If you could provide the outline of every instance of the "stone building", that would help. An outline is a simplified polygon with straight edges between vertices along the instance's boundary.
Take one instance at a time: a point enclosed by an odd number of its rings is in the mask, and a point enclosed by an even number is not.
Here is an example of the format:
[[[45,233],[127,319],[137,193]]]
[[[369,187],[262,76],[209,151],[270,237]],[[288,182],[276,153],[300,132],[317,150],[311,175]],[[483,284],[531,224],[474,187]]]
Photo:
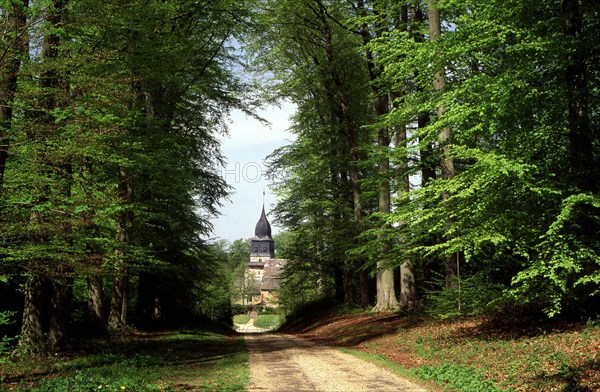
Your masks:
[[[255,235],[251,240],[250,259],[247,266],[247,276],[256,284],[252,285],[255,288],[251,294],[251,303],[256,304],[261,303],[265,305],[276,306],[277,295],[277,291],[279,287],[279,277],[285,264],[285,260],[275,258],[275,244],[271,232],[271,227],[266,215],[264,207],[255,228]]]

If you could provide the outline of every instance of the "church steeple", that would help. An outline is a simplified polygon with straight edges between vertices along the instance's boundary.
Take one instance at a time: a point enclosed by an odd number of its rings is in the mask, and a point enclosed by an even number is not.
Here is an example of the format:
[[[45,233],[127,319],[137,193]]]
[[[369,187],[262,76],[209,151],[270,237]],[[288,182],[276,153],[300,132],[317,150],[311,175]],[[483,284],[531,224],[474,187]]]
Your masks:
[[[272,259],[275,257],[274,246],[274,241],[272,237],[271,227],[266,215],[263,200],[263,205],[261,215],[255,227],[255,236],[251,242],[251,251],[250,255],[251,261],[264,261],[267,259]]]
[[[263,205],[262,212],[259,220],[256,225],[255,230],[255,237],[259,239],[272,239],[270,222],[268,222],[265,211],[264,204]]]

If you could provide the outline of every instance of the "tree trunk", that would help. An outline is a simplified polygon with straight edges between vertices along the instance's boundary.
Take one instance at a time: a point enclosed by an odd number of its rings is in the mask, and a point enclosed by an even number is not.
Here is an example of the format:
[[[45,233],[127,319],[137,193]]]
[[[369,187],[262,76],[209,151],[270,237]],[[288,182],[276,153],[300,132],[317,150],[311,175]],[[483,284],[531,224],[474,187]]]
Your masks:
[[[377,275],[376,279],[377,295],[377,302],[374,308],[375,311],[397,310],[399,306],[396,298],[393,271],[388,265],[388,256],[391,250],[391,242],[384,238],[381,252],[381,256],[377,263]],[[367,66],[374,99],[374,112],[378,118],[389,113],[389,97],[380,91],[376,82],[380,73],[375,64],[373,54],[370,48],[371,36],[369,26],[366,22],[361,25],[360,30],[366,55]],[[389,148],[390,141],[388,129],[381,127],[378,132],[378,145],[384,158],[380,158],[378,165],[379,183],[379,213],[389,214],[391,206],[389,175],[389,158],[387,158],[387,152],[382,150]],[[357,6],[360,16],[367,17],[368,13],[363,0],[357,0]],[[380,15],[376,15],[376,23],[375,33],[380,34],[384,29],[381,25],[382,21]]]
[[[117,219],[118,227],[117,242],[122,248],[116,250],[115,274],[113,278],[113,284],[108,322],[109,327],[116,328],[127,324],[128,300],[128,287],[129,277],[125,251],[124,248],[130,243],[130,234],[133,216],[131,211],[120,211]],[[133,191],[129,177],[124,170],[120,170],[119,186],[118,193],[120,199],[125,208],[133,202]]]
[[[123,266],[119,266],[116,271],[116,275],[113,279],[113,284],[108,322],[109,327],[116,328],[123,326],[127,324],[128,298],[128,272],[127,268]]]
[[[71,309],[73,289],[72,267],[67,259],[64,261],[59,261],[56,267],[57,277],[53,282],[53,288],[51,302],[50,327],[48,336],[50,349],[54,351],[61,350],[66,339]],[[67,162],[60,167],[60,177],[58,193],[67,200],[71,198],[72,194],[73,169],[71,163]],[[67,220],[63,225],[63,230],[64,242],[67,247],[73,247],[71,222]]]
[[[340,96],[337,100],[329,89],[327,89],[328,98],[335,113],[346,130],[346,136],[348,141],[349,161],[350,159],[349,169],[351,184],[355,228],[357,237],[362,231],[362,206],[360,197],[361,193],[359,170],[358,166],[360,159],[358,149],[359,147],[358,142],[357,127],[349,111],[350,102],[350,98],[346,92],[346,89],[338,71],[334,65],[336,61],[333,43],[333,33],[329,27],[329,18],[325,11],[326,6],[319,0],[318,1],[319,7],[318,12],[318,16],[324,28],[324,32],[326,44],[325,47],[327,58],[330,64],[330,75],[336,90]],[[363,268],[364,264],[364,260],[360,260],[355,264],[359,269],[360,305],[364,307],[369,306],[370,300],[369,279],[368,272]]]
[[[53,352],[62,349],[67,335],[67,331],[71,307],[72,289],[73,279],[67,276],[63,276],[58,279],[53,281],[51,302],[50,325],[48,336],[48,341],[49,347]],[[59,273],[64,274],[65,272],[63,268],[59,268]]]
[[[401,309],[405,311],[410,311],[417,307],[418,302],[418,298],[414,274],[414,266],[412,260],[405,260],[400,267],[400,286],[401,291],[399,303]]]
[[[414,264],[408,259],[400,265],[400,296],[399,300],[400,310],[409,311],[416,307],[418,299],[415,282],[414,273]],[[401,198],[410,191],[410,186],[408,170],[408,156],[398,165],[402,175],[398,189],[398,197]],[[407,137],[406,126],[403,124],[395,128],[395,139],[394,144],[396,148],[406,149],[407,145]],[[404,238],[400,238],[401,243]],[[401,225],[405,224],[401,221]]]
[[[440,132],[438,139],[441,150],[440,166],[442,179],[447,180],[455,177],[454,161],[450,154],[449,147],[451,136],[451,131],[450,127],[445,127]],[[446,255],[444,262],[445,269],[446,287],[453,288],[458,287],[458,272],[459,268],[458,263],[459,257],[455,254],[450,255]],[[440,12],[434,6],[433,1],[428,0],[429,34],[430,41],[434,42],[438,40],[441,34],[441,29]],[[443,67],[436,72],[434,77],[433,86],[434,92],[441,93],[445,87],[445,80],[444,69]],[[446,108],[442,105],[437,110],[437,117],[442,117]],[[444,200],[448,200],[451,196],[449,192],[444,192],[442,196]],[[445,222],[449,225],[453,222]]]
[[[27,279],[24,289],[24,306],[21,331],[19,340],[15,354],[28,356],[35,355],[39,355],[45,353],[45,344],[42,325],[43,291],[43,281],[42,277],[30,269],[30,274]]]
[[[391,245],[390,240],[381,238],[388,233],[382,233],[379,238],[383,243],[382,253],[377,263],[377,303],[374,310],[381,311],[394,311],[399,309],[399,304],[396,297],[394,279],[394,271],[388,264],[388,259],[391,249]],[[386,155],[385,159],[381,157],[378,165],[379,183],[379,212],[385,214],[391,213],[391,197],[389,176],[389,160]],[[379,147],[383,149],[389,147],[389,137],[386,129],[379,129],[378,142]],[[378,97],[376,102],[377,112],[381,112],[383,104],[387,106],[387,99],[384,97]],[[386,231],[386,227],[381,228]]]
[[[10,132],[12,125],[13,102],[17,87],[17,80],[22,58],[27,55],[27,43],[26,16],[24,10],[28,8],[29,0],[13,1],[10,7],[4,8],[1,16],[0,14],[0,26],[6,26],[6,31],[1,32],[5,41],[7,49],[3,56],[5,59],[5,65],[0,66],[0,195],[2,192],[6,162],[8,157]]]
[[[361,192],[359,173],[359,161],[358,144],[356,130],[349,118],[346,119],[350,153],[350,175],[351,179],[354,214],[354,220],[356,227],[357,235],[362,234],[362,215]],[[368,273],[364,268],[364,260],[361,260],[358,264],[360,269],[359,272],[360,301],[361,307],[367,307],[370,303],[369,278]]]
[[[51,4],[45,17],[48,27],[44,32],[42,46],[42,55],[43,63],[49,65],[40,76],[40,87],[45,92],[40,100],[40,109],[39,126],[47,133],[46,128],[51,129],[56,124],[51,114],[53,110],[57,108],[57,91],[67,86],[54,68],[53,62],[57,59],[61,43],[60,35],[56,32],[63,28],[63,19],[66,1],[56,0]],[[29,264],[29,271],[30,275],[25,290],[25,300],[23,322],[19,346],[24,347],[20,351],[28,355],[36,354],[45,351],[45,345],[42,328],[42,312],[43,304],[42,283],[43,279],[38,265],[46,260],[32,260]],[[68,288],[64,291],[60,289],[56,290],[56,297],[52,297],[50,305],[53,309],[50,325],[52,329],[49,336],[52,340],[51,345],[53,349],[62,342],[65,336],[67,316],[62,312],[68,312],[68,307],[63,308],[65,297],[70,293]],[[46,156],[44,151],[36,151],[35,162],[42,176],[52,176],[52,172],[48,169],[57,166]],[[30,224],[42,226],[45,218],[40,210],[32,209],[30,216]],[[39,245],[49,241],[48,235],[41,228],[41,232],[34,231],[31,236],[31,241]],[[43,184],[42,189],[38,189],[37,204],[41,204],[47,201],[47,197],[50,193],[50,184]],[[29,132],[30,141],[35,142],[43,140],[44,136],[39,133]],[[59,272],[64,265],[58,265]],[[70,231],[67,228],[66,232],[68,237]]]
[[[567,66],[565,72],[565,76],[568,98],[568,111],[571,181],[582,192],[598,193],[598,169],[594,162],[593,151],[593,132],[590,124],[589,109],[588,71],[586,61],[586,55],[584,51],[582,19],[579,0],[561,0],[561,9],[563,17],[564,35],[573,41],[571,49],[567,55]]]
[[[343,271],[343,274],[342,278],[343,282],[344,300],[344,304],[348,305],[352,305],[354,302],[354,296],[353,291],[354,293],[352,282],[352,272],[346,266]]]
[[[89,320],[92,326],[99,329],[103,327],[105,319],[104,318],[103,291],[103,279],[101,275],[95,274],[90,274],[87,279],[88,295],[87,307]]]

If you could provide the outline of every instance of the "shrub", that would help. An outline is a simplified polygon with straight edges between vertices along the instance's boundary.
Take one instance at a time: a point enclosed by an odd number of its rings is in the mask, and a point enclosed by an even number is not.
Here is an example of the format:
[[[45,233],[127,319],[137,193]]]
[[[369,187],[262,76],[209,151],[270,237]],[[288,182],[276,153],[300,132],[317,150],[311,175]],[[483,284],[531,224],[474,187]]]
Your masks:
[[[0,353],[4,353],[10,351],[18,338],[18,336],[11,337],[4,335],[0,340]],[[0,326],[5,325],[11,325],[16,322],[11,318],[18,313],[17,312],[11,311],[0,311]]]
[[[234,315],[243,314],[247,314],[251,309],[251,305],[232,304],[231,306],[231,310]]]
[[[502,302],[504,286],[489,282],[483,272],[478,274],[462,279],[458,288],[445,288],[439,291],[433,291],[428,294],[425,301],[426,306],[425,310],[430,316],[440,319],[445,319],[462,316],[473,316],[487,313],[499,306]]]

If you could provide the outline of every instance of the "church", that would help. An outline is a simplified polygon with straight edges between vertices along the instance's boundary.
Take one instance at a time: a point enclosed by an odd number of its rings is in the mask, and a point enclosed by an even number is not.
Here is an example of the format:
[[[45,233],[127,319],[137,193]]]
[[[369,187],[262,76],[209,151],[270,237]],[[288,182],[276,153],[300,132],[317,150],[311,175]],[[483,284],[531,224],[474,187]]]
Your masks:
[[[256,225],[254,236],[251,240],[250,257],[246,271],[247,277],[253,282],[251,296],[251,303],[272,306],[277,306],[277,291],[279,287],[279,282],[280,276],[285,264],[285,260],[275,258],[275,243],[272,237],[271,228],[270,224],[266,216],[264,205],[263,206],[261,215]]]

